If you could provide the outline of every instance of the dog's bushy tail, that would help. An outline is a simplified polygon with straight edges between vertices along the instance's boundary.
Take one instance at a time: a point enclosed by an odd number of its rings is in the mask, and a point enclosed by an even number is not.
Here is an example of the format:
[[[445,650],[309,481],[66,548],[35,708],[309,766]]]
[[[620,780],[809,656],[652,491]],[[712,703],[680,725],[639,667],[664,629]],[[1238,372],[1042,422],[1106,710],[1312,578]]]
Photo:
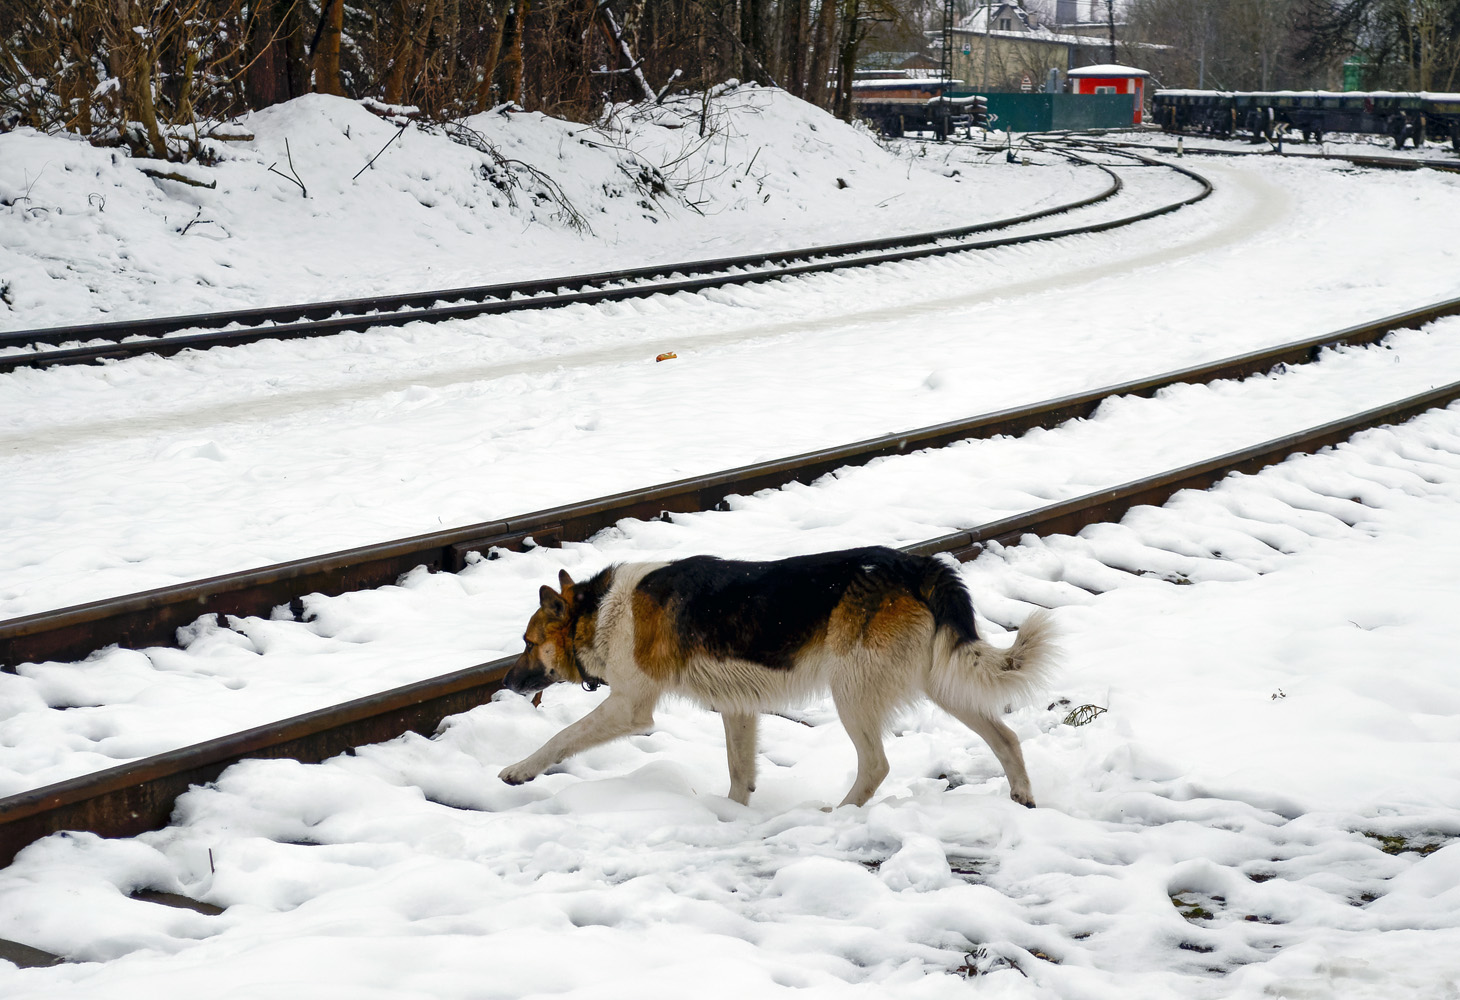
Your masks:
[[[1055,627],[1049,612],[1041,610],[1030,615],[1019,629],[1015,641],[1007,649],[980,639],[965,641],[952,629],[940,628],[936,637],[934,659],[929,680],[929,693],[938,703],[957,705],[993,717],[1012,707],[1030,702],[1050,683],[1058,661]]]

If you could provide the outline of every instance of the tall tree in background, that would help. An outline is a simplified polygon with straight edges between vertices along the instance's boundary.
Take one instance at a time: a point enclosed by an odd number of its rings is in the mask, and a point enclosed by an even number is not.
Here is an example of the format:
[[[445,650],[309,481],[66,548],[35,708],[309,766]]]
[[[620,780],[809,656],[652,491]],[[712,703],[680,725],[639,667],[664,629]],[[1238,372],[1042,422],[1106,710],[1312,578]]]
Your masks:
[[[1367,89],[1452,91],[1460,80],[1460,0],[1310,0],[1304,15],[1308,38],[1301,54],[1313,63],[1340,61],[1345,57],[1356,53],[1364,63],[1363,86]]]
[[[314,83],[318,92],[340,96],[344,95],[341,73],[341,43],[343,31],[344,0],[324,0],[319,23],[314,40]]]
[[[1126,56],[1151,71],[1161,86],[1237,90],[1300,89],[1326,83],[1326,69],[1299,57],[1306,40],[1305,10],[1310,0],[1132,0],[1126,15],[1128,43],[1152,43],[1164,48],[1138,48]]]

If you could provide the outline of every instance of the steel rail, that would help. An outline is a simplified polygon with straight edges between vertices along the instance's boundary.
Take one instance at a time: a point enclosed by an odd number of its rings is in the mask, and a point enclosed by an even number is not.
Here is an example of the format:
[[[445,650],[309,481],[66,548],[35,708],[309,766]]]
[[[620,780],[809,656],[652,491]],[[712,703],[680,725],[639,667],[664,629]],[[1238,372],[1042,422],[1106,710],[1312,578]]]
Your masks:
[[[213,780],[227,767],[246,758],[291,758],[310,764],[409,732],[430,736],[445,718],[486,702],[499,687],[515,657],[506,657],[241,732],[0,799],[0,864],[8,864],[20,849],[42,837],[59,830],[83,830],[109,837],[132,836],[168,823],[175,799],[191,786]],[[1015,545],[1026,537],[1071,534],[1093,524],[1120,519],[1132,506],[1161,504],[1181,490],[1206,488],[1234,473],[1253,472],[1297,454],[1309,453],[1345,440],[1362,430],[1406,420],[1424,411],[1460,400],[1460,381],[1238,451],[965,530],[906,546],[903,550],[921,554],[947,553],[960,560],[971,560],[992,543]]]
[[[166,356],[186,350],[237,345],[259,341],[319,336],[419,321],[435,322],[493,314],[618,301],[649,296],[765,282],[803,275],[907,261],[1105,232],[1164,215],[1200,201],[1212,194],[1213,186],[1205,177],[1184,167],[1127,153],[1152,165],[1164,166],[1198,182],[1198,193],[1151,210],[1098,223],[1024,235],[836,257],[799,264],[787,263],[760,270],[720,271],[700,277],[613,286],[606,277],[586,276],[589,284],[602,279],[603,287],[574,292],[546,291],[533,297],[484,299],[451,305],[437,305],[406,312],[342,316],[273,326],[204,333],[0,356],[0,373],[26,368],[88,363],[147,354]],[[535,283],[557,289],[586,279],[580,276]],[[1116,191],[1124,185],[1109,167],[1079,156],[1081,160],[1110,174]],[[1044,214],[1060,214],[1073,209],[1061,206]],[[692,272],[700,265],[672,265]],[[748,257],[735,260],[764,262],[764,257]],[[1005,229],[1020,222],[1012,221],[997,224]],[[1031,218],[1045,217],[1037,212]]]
[[[1191,147],[1101,139],[1088,139],[1075,136],[1060,136],[1057,141],[1112,153],[1134,149],[1142,149],[1169,155],[1193,155],[1247,157],[1271,157],[1345,162],[1357,166],[1385,169],[1414,170],[1426,168],[1449,172],[1460,172],[1460,161],[1409,158],[1366,154],[1355,154],[1292,152],[1274,148],[1243,150]]]
[[[350,318],[358,329],[360,321],[401,324],[421,318],[424,312],[442,303],[463,303],[551,295],[567,288],[603,288],[617,283],[709,274],[823,257],[844,256],[927,244],[1005,229],[1105,202],[1122,190],[1122,180],[1108,171],[1110,182],[1104,190],[1085,198],[1014,217],[939,230],[795,249],[635,267],[514,282],[504,282],[447,289],[154,318],[79,324],[0,333],[0,348],[94,340],[120,342],[132,338],[159,337],[189,329],[219,329],[233,325],[287,327],[291,329],[306,322]]]
[[[1090,415],[1104,400],[1116,396],[1148,396],[1172,385],[1244,377],[1282,365],[1307,363],[1326,347],[1372,344],[1394,330],[1419,326],[1460,312],[1459,297],[1291,343],[1028,405],[984,414],[511,517],[403,538],[0,621],[0,666],[12,672],[18,663],[78,659],[108,645],[170,645],[176,641],[176,630],[207,614],[257,616],[316,592],[328,595],[390,584],[419,565],[436,572],[462,569],[473,552],[489,557],[492,550],[584,540],[625,518],[646,519],[712,509],[729,496],[811,481],[837,469],[960,440],[1018,434]]]

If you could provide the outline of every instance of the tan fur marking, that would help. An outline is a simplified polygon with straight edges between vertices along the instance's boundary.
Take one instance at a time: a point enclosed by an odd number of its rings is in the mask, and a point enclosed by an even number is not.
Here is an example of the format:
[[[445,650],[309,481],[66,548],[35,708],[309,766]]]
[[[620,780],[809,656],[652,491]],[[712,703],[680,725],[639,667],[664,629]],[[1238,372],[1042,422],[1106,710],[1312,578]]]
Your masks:
[[[634,654],[636,664],[645,674],[659,682],[667,682],[680,673],[684,665],[684,653],[667,610],[646,594],[636,591],[632,598]]]
[[[918,631],[924,629],[931,631],[932,616],[923,603],[907,594],[890,594],[882,601],[881,605],[868,621],[863,632],[863,642],[869,649],[884,650],[893,647]]]
[[[581,683],[582,679],[576,667],[573,655],[573,637],[570,623],[552,618],[540,610],[533,617],[523,637],[537,644],[536,655],[563,679],[571,683]]]
[[[862,633],[868,621],[867,611],[858,605],[843,599],[833,610],[824,629],[818,631],[828,649],[839,655],[846,655],[860,644]],[[815,649],[817,637],[813,637],[812,641],[805,644],[802,649]]]
[[[874,604],[861,595],[846,598],[832,611],[825,635],[828,648],[843,656],[859,648],[881,652],[896,645],[918,629],[931,626],[931,617],[922,602],[906,593],[886,593]],[[815,642],[806,644],[813,648]]]
[[[570,683],[583,683],[584,679],[578,669],[573,647],[573,634],[571,626],[565,623],[550,633],[550,640],[554,646],[558,671],[561,676]]]
[[[580,650],[586,650],[591,649],[596,638],[597,626],[597,615],[588,615],[578,619],[574,624],[574,639],[576,647]]]
[[[544,623],[546,615],[539,609],[533,613],[524,632],[524,639],[530,643],[541,644],[546,640],[546,632]]]

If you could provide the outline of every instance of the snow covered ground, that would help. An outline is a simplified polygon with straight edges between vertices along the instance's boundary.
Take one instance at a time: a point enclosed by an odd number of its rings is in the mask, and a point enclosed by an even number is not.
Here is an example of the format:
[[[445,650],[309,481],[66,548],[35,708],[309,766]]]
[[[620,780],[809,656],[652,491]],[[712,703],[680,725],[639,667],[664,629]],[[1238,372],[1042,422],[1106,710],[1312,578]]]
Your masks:
[[[540,711],[510,694],[452,720],[436,738],[408,737],[319,765],[249,761],[180,800],[172,827],[128,841],[52,836],[0,873],[0,935],[72,958],[56,969],[0,970],[5,997],[414,997],[860,995],[1451,997],[1460,992],[1460,675],[1455,671],[1460,409],[1452,408],[1074,538],[990,553],[965,569],[986,629],[1018,624],[1034,602],[1058,606],[1066,664],[1059,688],[1009,718],[1024,740],[1040,809],[1016,808],[988,748],[931,708],[908,712],[888,741],[893,773],[868,808],[825,813],[853,772],[851,748],[825,703],[767,720],[751,806],[730,803],[718,720],[684,704],[663,707],[658,732],[598,749],[516,789],[494,775],[603,696],[554,688]],[[1071,392],[1296,338],[1460,293],[1455,234],[1460,176],[1365,174],[1319,163],[1191,162],[1219,186],[1200,206],[1117,233],[711,293],[0,377],[0,616],[19,614],[450,524],[466,523]],[[916,146],[894,153],[773,91],[729,94],[715,144],[673,164],[697,123],[625,126],[618,143],[680,182],[645,210],[602,186],[626,155],[556,122],[478,123],[499,147],[550,172],[594,225],[586,236],[525,205],[491,208],[463,146],[408,131],[353,185],[348,179],[396,130],[346,103],[312,98],[256,117],[254,142],[228,146],[212,192],[148,178],[90,148],[28,134],[0,137],[0,260],[12,327],[436,285],[945,226],[1014,214],[1100,188],[1095,170]],[[672,522],[626,523],[589,544],[537,551],[310,604],[309,620],[199,624],[178,650],[106,651],[80,664],[35,664],[0,678],[0,775],[8,792],[510,652],[539,583],[610,562],[704,551],[756,556],[915,540],[1258,441],[1460,377],[1454,319],[1279,375],[1119,402],[1069,428],[894,460]],[[228,908],[212,917],[128,898],[139,887],[178,891]],[[1158,170],[1122,168],[1137,200],[1191,189]],[[285,137],[311,198],[267,171]],[[190,199],[229,234],[204,254]],[[1085,703],[1109,709],[1086,726],[1061,721]]]

